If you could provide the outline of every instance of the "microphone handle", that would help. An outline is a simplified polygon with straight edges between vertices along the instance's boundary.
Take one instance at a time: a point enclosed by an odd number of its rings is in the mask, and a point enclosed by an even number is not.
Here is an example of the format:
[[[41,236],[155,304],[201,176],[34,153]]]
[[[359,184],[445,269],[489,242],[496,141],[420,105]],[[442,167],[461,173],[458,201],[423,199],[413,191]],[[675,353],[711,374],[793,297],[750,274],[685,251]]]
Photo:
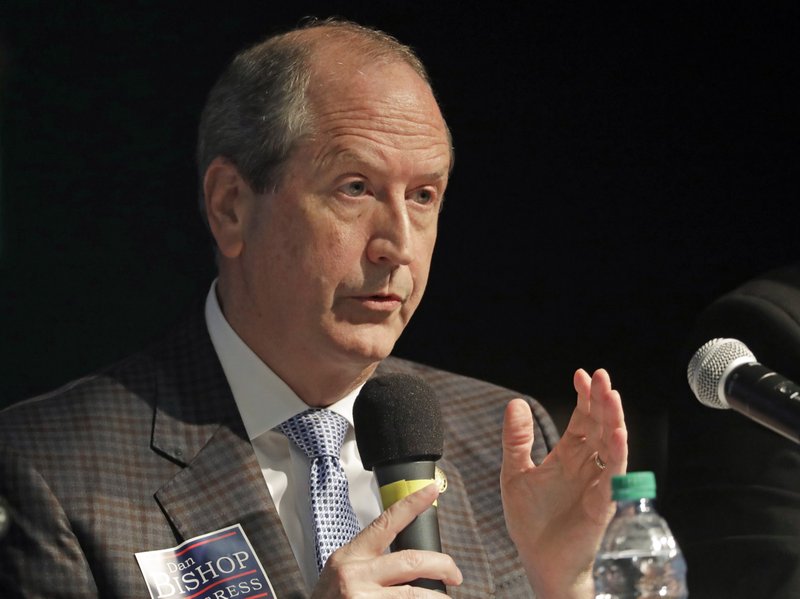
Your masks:
[[[438,521],[437,507],[433,505],[419,515],[402,531],[398,534],[391,546],[393,552],[408,549],[426,550],[438,552],[442,552]],[[435,463],[431,461],[417,461],[387,465],[376,465],[373,469],[378,483],[380,487],[402,480],[435,480]],[[420,578],[408,583],[412,586],[437,591],[446,594],[446,588],[443,581]],[[384,505],[384,510],[390,506]]]
[[[761,424],[797,443],[800,443],[800,386],[755,361],[735,367],[725,381],[724,386],[725,398],[732,408]]]

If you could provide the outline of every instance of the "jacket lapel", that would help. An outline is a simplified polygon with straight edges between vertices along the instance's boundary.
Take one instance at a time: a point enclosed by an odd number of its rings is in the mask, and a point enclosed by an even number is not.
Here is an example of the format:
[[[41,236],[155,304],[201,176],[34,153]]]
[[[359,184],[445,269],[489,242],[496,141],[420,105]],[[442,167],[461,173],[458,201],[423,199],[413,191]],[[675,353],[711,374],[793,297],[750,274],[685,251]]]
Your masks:
[[[180,537],[185,540],[235,524],[240,523],[273,586],[278,599],[305,598],[307,594],[300,571],[272,500],[268,491],[251,445],[227,426],[221,426],[190,463],[156,493],[156,498]]]
[[[299,599],[308,596],[303,579],[241,420],[229,387],[207,332],[202,312],[197,311],[153,357],[158,370],[152,448],[163,457],[183,467],[155,493],[155,499],[182,541],[239,523],[249,539],[279,599]]]

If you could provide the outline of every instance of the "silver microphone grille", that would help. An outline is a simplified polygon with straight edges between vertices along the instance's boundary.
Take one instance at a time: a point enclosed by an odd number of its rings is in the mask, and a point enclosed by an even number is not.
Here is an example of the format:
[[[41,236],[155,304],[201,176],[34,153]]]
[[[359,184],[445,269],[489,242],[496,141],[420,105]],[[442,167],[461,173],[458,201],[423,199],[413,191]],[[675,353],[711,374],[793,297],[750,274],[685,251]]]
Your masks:
[[[690,387],[699,401],[707,406],[719,409],[726,409],[730,407],[721,392],[720,387],[724,377],[733,367],[748,362],[756,362],[755,357],[745,344],[735,339],[725,338],[716,338],[707,342],[699,348],[690,361],[687,370],[687,376]]]

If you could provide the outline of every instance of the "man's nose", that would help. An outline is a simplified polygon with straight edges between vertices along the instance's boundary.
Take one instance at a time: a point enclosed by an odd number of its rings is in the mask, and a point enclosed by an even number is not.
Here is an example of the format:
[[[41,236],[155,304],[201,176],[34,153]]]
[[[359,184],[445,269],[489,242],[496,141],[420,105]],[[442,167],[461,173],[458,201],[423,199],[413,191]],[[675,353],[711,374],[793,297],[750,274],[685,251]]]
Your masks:
[[[379,201],[372,216],[373,233],[370,239],[367,249],[367,258],[374,263],[386,263],[396,266],[410,264],[414,258],[413,229],[405,197],[392,195]]]

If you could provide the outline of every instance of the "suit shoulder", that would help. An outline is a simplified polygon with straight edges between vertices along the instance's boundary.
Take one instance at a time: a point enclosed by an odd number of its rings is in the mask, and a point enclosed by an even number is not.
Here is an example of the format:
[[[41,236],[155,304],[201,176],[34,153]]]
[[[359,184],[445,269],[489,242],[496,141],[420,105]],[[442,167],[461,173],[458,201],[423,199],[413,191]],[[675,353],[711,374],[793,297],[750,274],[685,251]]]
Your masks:
[[[0,429],[4,438],[23,444],[47,437],[62,437],[71,433],[85,436],[94,427],[110,426],[121,419],[127,419],[131,425],[131,418],[143,419],[148,421],[152,419],[152,409],[141,410],[151,406],[156,384],[150,358],[144,353],[131,356],[113,365],[68,383],[59,388],[41,395],[12,404],[0,412]]]
[[[381,365],[376,374],[402,373],[417,376],[424,380],[434,389],[441,405],[443,417],[451,427],[459,427],[462,423],[465,428],[477,430],[485,426],[500,430],[505,407],[511,399],[521,397],[528,401],[532,408],[540,441],[544,441],[549,450],[557,441],[559,436],[557,429],[545,408],[536,400],[529,396],[496,384],[468,376],[436,368],[409,360],[389,356]]]
[[[444,392],[446,397],[441,397],[442,400],[448,399],[452,396],[464,397],[477,395],[511,399],[515,397],[529,397],[523,394],[487,381],[445,370],[440,369],[409,360],[391,356],[382,362],[377,374],[401,373],[417,376],[423,379],[438,392]]]

